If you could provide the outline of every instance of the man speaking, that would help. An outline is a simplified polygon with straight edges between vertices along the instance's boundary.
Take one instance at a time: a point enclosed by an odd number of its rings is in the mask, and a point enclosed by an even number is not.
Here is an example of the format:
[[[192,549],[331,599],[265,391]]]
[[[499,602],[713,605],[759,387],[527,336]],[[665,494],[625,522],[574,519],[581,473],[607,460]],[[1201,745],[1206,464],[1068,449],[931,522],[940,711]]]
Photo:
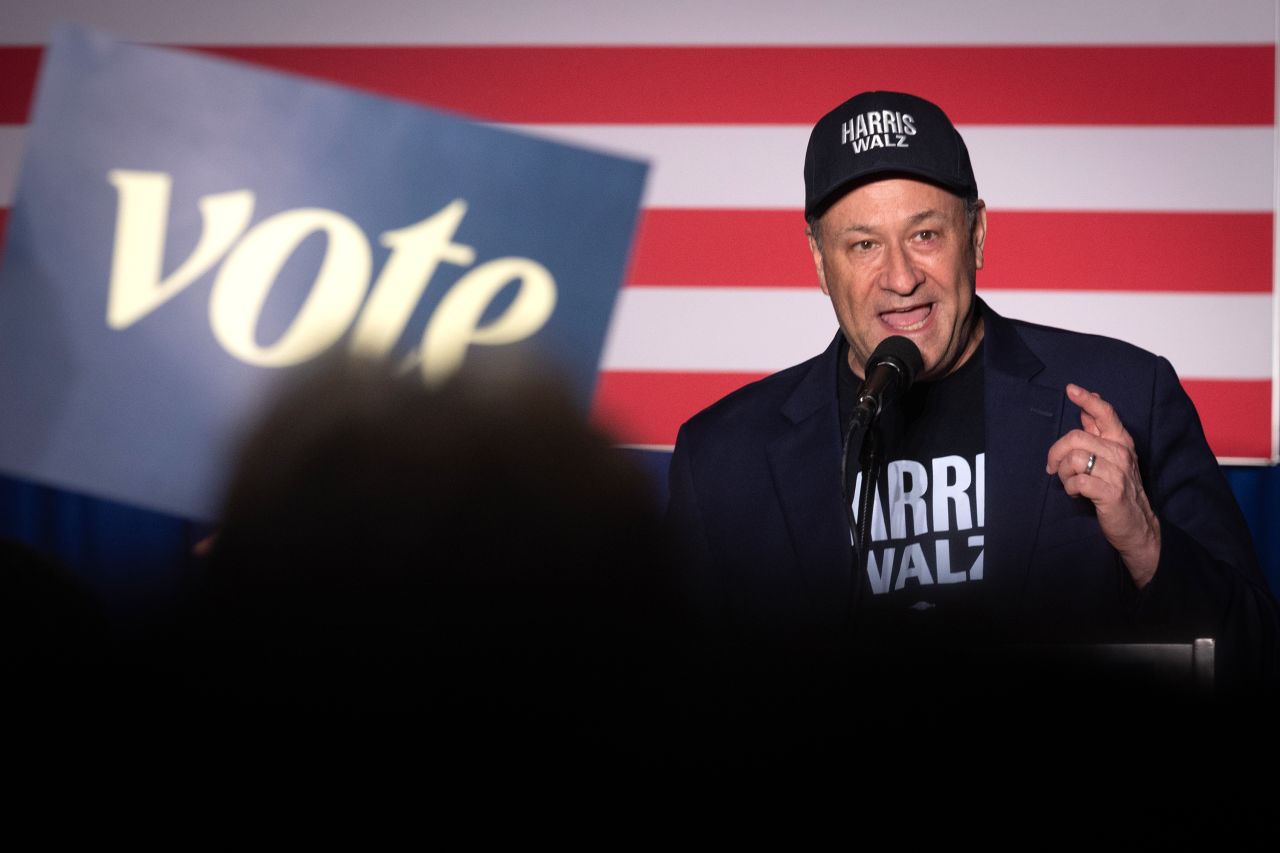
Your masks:
[[[975,296],[976,274],[983,267],[988,221],[963,139],[939,107],[914,95],[870,91],[855,96],[817,121],[804,162],[808,235],[820,287],[831,300],[840,329],[823,354],[741,389],[692,418],[680,430],[671,464],[669,520],[689,551],[696,595],[718,625],[841,644],[1181,641],[1216,639],[1219,682],[1254,681],[1275,670],[1280,618],[1252,551],[1248,530],[1203,435],[1197,414],[1167,360],[1119,341],[1002,318]],[[868,402],[863,378],[879,347],[914,349],[919,352],[890,365],[884,398]]]

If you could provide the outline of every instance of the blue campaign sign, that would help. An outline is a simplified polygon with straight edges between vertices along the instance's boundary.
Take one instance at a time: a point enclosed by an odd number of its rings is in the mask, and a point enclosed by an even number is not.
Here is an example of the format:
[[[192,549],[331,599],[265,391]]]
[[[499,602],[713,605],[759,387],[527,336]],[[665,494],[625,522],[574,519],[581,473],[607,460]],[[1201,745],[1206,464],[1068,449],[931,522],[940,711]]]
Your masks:
[[[264,393],[290,371],[337,350],[387,357],[433,381],[449,374],[479,348],[512,345],[533,348],[567,373],[585,407],[590,399],[608,322],[621,284],[646,172],[645,164],[533,138],[414,106],[192,53],[126,44],[70,27],[57,33],[46,52],[0,271],[0,469],[35,480],[201,520],[213,516],[237,436]]]

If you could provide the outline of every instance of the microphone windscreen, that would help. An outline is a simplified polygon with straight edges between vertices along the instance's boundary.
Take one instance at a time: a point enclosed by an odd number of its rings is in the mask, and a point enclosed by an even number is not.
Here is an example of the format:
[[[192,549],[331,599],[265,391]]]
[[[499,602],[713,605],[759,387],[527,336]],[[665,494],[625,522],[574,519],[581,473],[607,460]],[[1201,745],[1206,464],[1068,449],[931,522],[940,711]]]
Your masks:
[[[896,363],[902,373],[900,391],[905,391],[913,384],[915,377],[923,367],[923,359],[919,349],[910,339],[904,336],[895,335],[884,339],[874,350],[867,363],[867,376],[875,364],[891,361]]]

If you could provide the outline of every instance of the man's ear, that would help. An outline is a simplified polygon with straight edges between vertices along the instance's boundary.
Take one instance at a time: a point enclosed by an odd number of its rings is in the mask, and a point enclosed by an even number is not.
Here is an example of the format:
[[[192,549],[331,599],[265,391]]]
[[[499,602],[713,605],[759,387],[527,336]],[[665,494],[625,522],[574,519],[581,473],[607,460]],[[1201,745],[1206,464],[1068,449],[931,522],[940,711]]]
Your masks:
[[[823,262],[822,251],[816,238],[813,231],[814,227],[820,227],[820,223],[816,223],[806,228],[806,235],[808,239],[809,247],[813,258],[820,287],[824,295],[831,296],[825,279],[825,274]]]
[[[975,217],[972,234],[973,246],[976,269],[982,269],[984,264],[984,247],[987,234],[987,220],[985,203],[980,198],[976,203]]]

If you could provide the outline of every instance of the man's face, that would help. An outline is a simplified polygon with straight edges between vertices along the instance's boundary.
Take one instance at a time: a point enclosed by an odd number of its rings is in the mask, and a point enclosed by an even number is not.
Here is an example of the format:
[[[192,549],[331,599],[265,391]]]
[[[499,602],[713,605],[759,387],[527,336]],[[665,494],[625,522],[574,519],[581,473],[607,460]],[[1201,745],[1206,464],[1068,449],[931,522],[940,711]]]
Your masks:
[[[831,298],[837,318],[850,347],[849,360],[859,376],[875,347],[888,336],[903,335],[912,340],[922,352],[924,367],[917,379],[936,379],[953,371],[972,355],[983,335],[975,308],[975,273],[982,265],[982,249],[986,231],[985,208],[979,203],[971,230],[966,223],[964,200],[932,184],[910,179],[886,179],[866,184],[848,193],[830,208],[816,225],[820,233],[809,238],[823,293]]]

